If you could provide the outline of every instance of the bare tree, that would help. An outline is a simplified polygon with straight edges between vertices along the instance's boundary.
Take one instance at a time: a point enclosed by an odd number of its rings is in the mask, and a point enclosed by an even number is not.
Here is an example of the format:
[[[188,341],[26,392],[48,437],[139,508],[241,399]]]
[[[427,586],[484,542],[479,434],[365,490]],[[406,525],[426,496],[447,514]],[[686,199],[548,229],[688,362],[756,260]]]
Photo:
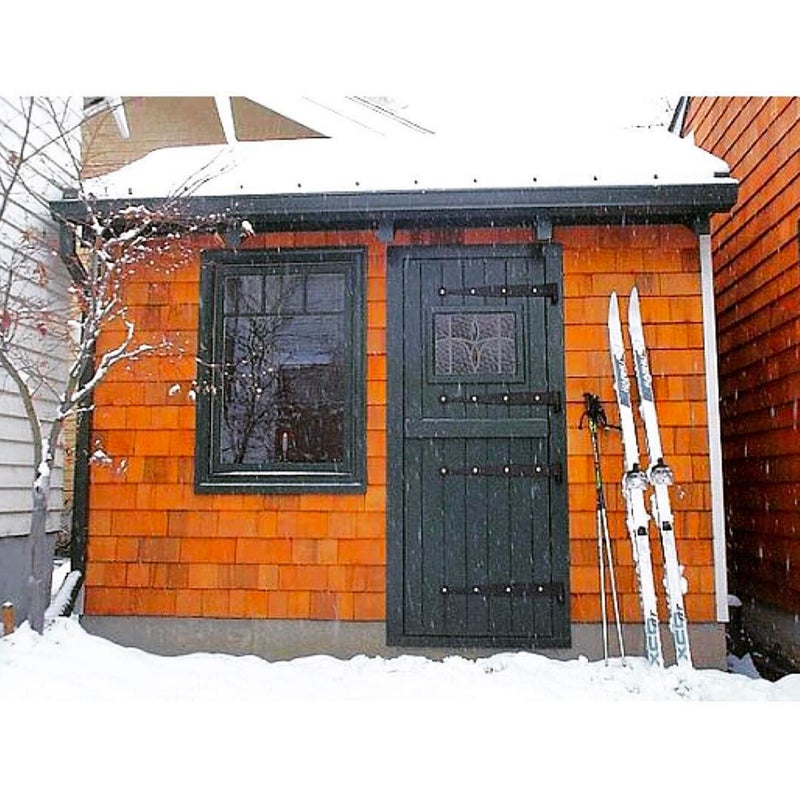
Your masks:
[[[66,421],[90,408],[92,392],[114,366],[175,348],[166,338],[143,341],[128,316],[123,287],[140,265],[154,262],[162,250],[170,250],[172,270],[181,264],[180,232],[223,229],[223,219],[202,220],[181,215],[181,200],[203,182],[194,174],[179,193],[152,209],[140,205],[103,212],[84,186],[78,140],[81,117],[69,103],[41,97],[19,99],[14,148],[0,143],[0,239],[9,245],[0,249],[0,364],[16,386],[30,429],[32,444],[32,498],[30,528],[31,545],[29,622],[34,629],[41,632],[50,593],[51,574],[46,537],[52,469]],[[12,220],[12,208],[24,204],[31,217],[50,215],[49,199],[37,183],[49,155],[58,149],[62,183],[69,186],[81,213],[57,221],[69,231],[77,246],[66,263],[69,275],[67,297],[54,299],[39,291],[51,277],[45,253],[53,254],[54,243],[41,237],[34,226],[21,227]],[[66,368],[43,356],[47,342],[68,352]],[[39,401],[49,395],[54,413],[44,414]]]

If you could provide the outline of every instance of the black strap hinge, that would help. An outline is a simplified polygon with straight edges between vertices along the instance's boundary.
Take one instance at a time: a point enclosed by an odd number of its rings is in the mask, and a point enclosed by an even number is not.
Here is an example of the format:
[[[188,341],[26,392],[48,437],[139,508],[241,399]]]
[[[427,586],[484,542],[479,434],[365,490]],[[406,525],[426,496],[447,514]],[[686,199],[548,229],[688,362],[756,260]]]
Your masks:
[[[472,394],[460,396],[450,396],[443,394],[439,395],[439,400],[442,404],[455,402],[468,404],[520,406],[535,405],[550,405],[556,413],[561,412],[561,392],[539,391],[540,392],[503,392],[483,394]]]
[[[530,582],[526,583],[512,583],[502,583],[480,584],[463,587],[443,586],[439,589],[442,595],[492,597],[554,598],[562,605],[565,601],[565,590],[563,582],[543,583]]]
[[[438,291],[439,296],[443,297],[448,295],[461,296],[490,297],[505,297],[550,298],[552,304],[558,303],[559,293],[558,285],[554,283],[545,283],[543,284],[514,284],[479,286],[451,289],[441,286]]]
[[[563,476],[561,464],[537,464],[476,465],[461,467],[454,467],[442,466],[439,471],[441,476],[496,477],[517,477],[540,478],[552,477],[558,483],[562,482]]]

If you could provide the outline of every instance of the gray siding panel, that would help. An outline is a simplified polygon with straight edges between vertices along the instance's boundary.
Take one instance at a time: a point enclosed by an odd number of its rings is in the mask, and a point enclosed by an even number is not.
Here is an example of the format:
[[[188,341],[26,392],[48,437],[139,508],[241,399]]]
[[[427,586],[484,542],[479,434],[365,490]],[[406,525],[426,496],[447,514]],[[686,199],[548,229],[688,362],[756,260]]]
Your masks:
[[[20,537],[13,536],[9,537],[0,537],[0,593],[0,605],[10,601],[14,606],[17,623],[26,618],[28,613],[29,599],[27,586],[31,560],[30,545],[30,538],[26,536]],[[55,542],[55,536],[48,536],[47,539],[52,558]]]
[[[70,177],[71,163],[64,147],[46,143],[54,141],[56,131],[46,112],[46,99],[39,98],[30,140],[33,146],[42,148],[40,154],[26,169],[24,186],[15,191],[0,223],[0,285],[5,286],[10,263],[32,266],[35,279],[16,286],[16,292],[32,296],[52,310],[67,308],[68,275],[57,256],[58,227],[51,218],[47,202],[61,197],[61,187],[75,181]],[[28,531],[31,504],[30,489],[33,471],[31,431],[13,382],[0,369],[0,540],[7,536],[17,540]],[[24,346],[29,356],[44,364],[55,388],[61,384],[66,373],[68,356],[66,343],[59,338],[32,331],[24,339]],[[23,117],[21,113],[23,99],[0,97],[0,155],[18,152],[21,146]],[[64,471],[60,454],[52,475],[53,490],[47,528],[52,531],[60,530],[62,524]],[[50,419],[56,410],[57,398],[50,389],[42,385],[35,395],[41,417]],[[16,548],[21,546],[17,541],[8,545],[11,549],[6,558],[0,557],[0,581],[11,580],[15,571]],[[39,276],[36,264],[41,264],[46,274]],[[55,99],[54,104],[61,105],[68,101]],[[77,120],[74,109],[71,118]]]

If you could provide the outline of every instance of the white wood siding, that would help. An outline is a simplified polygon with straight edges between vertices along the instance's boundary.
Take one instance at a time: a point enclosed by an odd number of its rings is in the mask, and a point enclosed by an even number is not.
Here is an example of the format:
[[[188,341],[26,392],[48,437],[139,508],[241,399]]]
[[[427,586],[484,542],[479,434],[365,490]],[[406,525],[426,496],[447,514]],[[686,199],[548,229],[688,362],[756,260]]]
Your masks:
[[[58,228],[50,216],[46,201],[61,197],[61,187],[76,183],[64,142],[52,142],[57,130],[49,116],[46,101],[38,98],[30,143],[41,151],[25,170],[23,183],[13,193],[0,225],[0,286],[4,286],[10,263],[27,264],[37,278],[15,288],[16,292],[32,298],[53,310],[64,309],[68,301],[68,275],[58,256]],[[0,536],[27,535],[30,521],[33,456],[31,431],[15,385],[0,367]],[[29,355],[35,357],[52,379],[52,386],[40,385],[35,389],[35,398],[41,417],[50,420],[58,401],[54,392],[63,381],[68,355],[66,344],[58,338],[30,329],[25,331],[24,345]],[[9,152],[19,152],[24,128],[23,105],[26,99],[0,97],[0,158],[6,159]],[[49,531],[57,531],[62,527],[64,474],[63,457],[59,452],[53,474]],[[65,99],[52,101],[55,107],[67,114],[73,125],[78,121],[78,104]],[[74,148],[79,142],[77,132],[69,144]]]

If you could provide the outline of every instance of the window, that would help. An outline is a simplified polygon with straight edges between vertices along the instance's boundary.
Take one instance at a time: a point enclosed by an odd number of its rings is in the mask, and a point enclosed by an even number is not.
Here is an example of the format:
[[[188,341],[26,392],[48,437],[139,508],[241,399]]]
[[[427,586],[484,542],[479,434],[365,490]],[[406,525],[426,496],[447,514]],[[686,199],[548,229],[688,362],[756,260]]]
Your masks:
[[[261,492],[363,491],[365,487],[365,435],[364,258],[362,250],[329,250],[255,251],[242,252],[210,251],[203,256],[198,377],[196,484],[198,491]]]
[[[434,313],[434,373],[438,376],[475,376],[481,374],[496,376],[517,375],[516,348],[517,344],[516,315],[512,312],[467,312],[459,310],[455,312]]]

